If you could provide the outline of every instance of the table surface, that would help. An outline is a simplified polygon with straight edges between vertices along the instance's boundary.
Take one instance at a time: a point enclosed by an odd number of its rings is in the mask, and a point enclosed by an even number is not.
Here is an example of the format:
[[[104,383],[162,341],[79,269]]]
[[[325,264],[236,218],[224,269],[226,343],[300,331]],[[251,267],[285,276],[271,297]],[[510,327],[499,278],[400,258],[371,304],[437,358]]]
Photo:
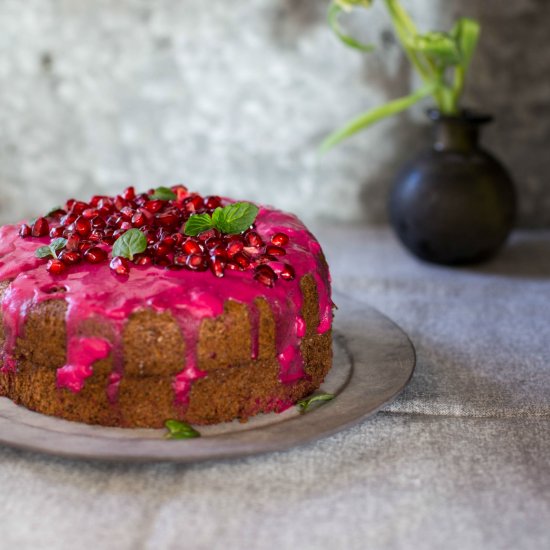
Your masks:
[[[409,334],[419,354],[416,375],[402,396],[372,419],[320,442],[289,451],[251,458],[187,466],[169,464],[129,465],[64,460],[0,447],[0,548],[130,548],[242,549],[245,542],[253,549],[410,549],[548,549],[550,543],[550,232],[517,233],[501,256],[480,267],[454,269],[420,263],[405,252],[386,228],[332,227],[317,231],[329,259],[335,288],[376,307],[395,321]]]

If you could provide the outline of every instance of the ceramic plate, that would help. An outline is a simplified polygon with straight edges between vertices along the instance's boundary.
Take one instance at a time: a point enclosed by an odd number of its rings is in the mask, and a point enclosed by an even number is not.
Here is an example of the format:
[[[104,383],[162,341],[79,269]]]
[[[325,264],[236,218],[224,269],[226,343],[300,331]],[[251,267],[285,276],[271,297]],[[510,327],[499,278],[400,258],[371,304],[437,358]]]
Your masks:
[[[16,405],[6,398],[0,398],[0,443],[29,450],[76,458],[128,461],[166,461],[189,462],[236,457],[289,449],[329,435],[363,421],[397,396],[410,381],[415,365],[414,348],[404,332],[378,311],[336,293],[334,298],[339,308],[336,313],[334,329],[334,365],[321,389],[337,397],[301,415],[295,407],[280,414],[259,415],[246,423],[234,422],[199,428],[203,437],[186,440],[164,440],[165,430],[108,428],[67,421],[35,413]]]

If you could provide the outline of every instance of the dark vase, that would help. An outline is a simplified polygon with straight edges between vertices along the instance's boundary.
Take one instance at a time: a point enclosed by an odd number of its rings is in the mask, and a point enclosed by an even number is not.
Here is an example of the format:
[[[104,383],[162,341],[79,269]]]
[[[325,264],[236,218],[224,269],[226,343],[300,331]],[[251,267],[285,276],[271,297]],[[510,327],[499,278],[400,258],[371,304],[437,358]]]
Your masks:
[[[478,140],[481,127],[493,119],[488,116],[481,116],[465,111],[459,116],[446,116],[432,109],[428,114],[434,123],[435,137],[433,147],[404,168],[398,176],[390,196],[389,209],[391,223],[401,241],[414,254],[423,260],[443,264],[456,265],[480,262],[491,257],[502,247],[514,225],[516,209],[516,197],[513,183],[507,171],[499,161],[479,146]]]

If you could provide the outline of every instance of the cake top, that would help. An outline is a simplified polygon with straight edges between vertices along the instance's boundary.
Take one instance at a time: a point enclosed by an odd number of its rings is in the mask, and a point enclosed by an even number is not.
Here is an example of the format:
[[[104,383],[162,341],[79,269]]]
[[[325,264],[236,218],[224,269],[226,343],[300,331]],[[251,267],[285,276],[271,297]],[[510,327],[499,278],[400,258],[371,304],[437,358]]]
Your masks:
[[[160,312],[169,311],[180,325],[186,344],[181,376],[175,383],[176,394],[184,401],[191,381],[202,375],[196,364],[196,346],[201,320],[222,314],[225,302],[231,300],[244,303],[254,311],[256,298],[263,298],[270,304],[277,326],[277,352],[281,367],[281,380],[290,382],[304,376],[298,346],[306,331],[301,312],[302,303],[301,279],[308,274],[315,280],[319,298],[319,334],[329,330],[333,321],[328,270],[318,242],[295,216],[272,209],[213,196],[203,197],[180,185],[137,194],[132,186],[116,197],[94,196],[88,203],[71,199],[64,205],[31,222],[0,228],[0,281],[11,281],[2,302],[6,339],[3,370],[16,369],[14,356],[17,338],[23,332],[26,313],[33,305],[52,299],[63,299],[67,304],[67,365],[58,371],[58,385],[77,391],[81,388],[94,360],[105,357],[120,345],[116,341],[81,337],[83,322],[95,318],[111,324],[116,339],[121,337],[126,319],[135,311],[147,308]],[[113,385],[117,383],[116,372],[124,370],[120,365],[114,368]],[[257,352],[257,341],[253,338],[252,358]]]

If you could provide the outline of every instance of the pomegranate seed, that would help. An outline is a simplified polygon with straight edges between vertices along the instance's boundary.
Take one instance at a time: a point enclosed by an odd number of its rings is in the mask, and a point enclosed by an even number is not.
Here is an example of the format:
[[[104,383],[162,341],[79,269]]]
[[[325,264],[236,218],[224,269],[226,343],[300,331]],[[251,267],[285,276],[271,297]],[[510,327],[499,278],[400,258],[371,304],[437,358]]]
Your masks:
[[[268,245],[266,248],[266,252],[268,255],[277,256],[282,256],[286,255],[286,251],[282,247],[275,245]]]
[[[114,204],[115,208],[119,211],[120,211],[129,204],[127,202],[122,196],[118,195],[115,197]]]
[[[172,247],[171,247],[167,245],[163,242],[157,242],[153,247],[153,251],[155,256],[159,257],[163,257],[165,256],[170,252]]]
[[[73,265],[78,263],[81,259],[81,257],[79,253],[75,251],[64,250],[59,254],[59,258],[64,264],[69,265]]]
[[[169,235],[163,238],[162,241],[165,245],[171,247],[169,248],[173,248],[175,243],[175,241],[174,237]]]
[[[91,199],[90,202],[90,206],[95,207],[97,207],[102,199],[104,199],[108,197],[98,195],[94,195]]]
[[[120,213],[124,219],[128,221],[131,220],[134,214],[134,210],[130,207],[126,206],[121,209]]]
[[[176,199],[177,203],[182,201],[189,195],[188,190],[185,186],[181,185],[176,186],[172,187],[172,191],[176,194],[177,198]]]
[[[225,261],[228,259],[228,255],[226,250],[224,246],[221,244],[210,250],[210,254],[212,257],[216,257],[224,260]]]
[[[26,224],[22,224],[20,227],[19,232],[20,237],[25,238],[30,237],[32,234],[32,230],[30,226]]]
[[[216,277],[220,278],[224,276],[224,274],[225,262],[219,258],[215,258],[210,264],[210,268],[212,272]]]
[[[110,216],[106,219],[106,225],[109,227],[118,227],[118,224],[122,222],[122,218],[119,214],[115,214]]]
[[[78,234],[83,237],[87,237],[90,234],[91,230],[91,221],[83,217],[79,217],[75,222],[75,229]]]
[[[251,231],[246,234],[246,235],[245,239],[247,244],[250,246],[258,248],[264,245],[263,241],[259,235],[255,232]]]
[[[160,225],[164,227],[171,227],[175,225],[178,221],[178,216],[175,214],[171,212],[167,212],[163,213],[156,216],[156,219],[159,224]]]
[[[153,262],[151,257],[146,255],[140,255],[139,257],[137,256],[134,257],[134,260],[137,265],[145,266],[147,265],[151,265]]]
[[[149,245],[154,244],[156,241],[156,236],[155,232],[151,231],[152,230],[148,230],[143,232],[146,237],[147,241]]]
[[[288,244],[289,240],[289,238],[287,234],[278,232],[271,237],[271,243],[278,246],[284,246]]]
[[[72,251],[76,251],[79,249],[80,241],[81,240],[79,236],[74,234],[70,234],[72,235],[69,235],[67,240],[66,249]]]
[[[93,264],[101,263],[107,259],[107,255],[106,251],[98,247],[93,246],[86,251],[84,255],[85,259],[89,262]]]
[[[150,200],[145,203],[145,209],[146,209],[150,212],[154,213],[158,212],[162,209],[164,201],[160,200]]]
[[[188,256],[186,263],[187,267],[194,270],[203,271],[207,268],[207,263],[205,257],[197,254],[193,254]]]
[[[184,254],[177,254],[174,256],[174,260],[173,260],[175,265],[183,266],[186,265],[187,259],[188,256]]]
[[[82,216],[87,219],[91,219],[96,217],[98,214],[98,209],[96,208],[88,208],[82,212]]]
[[[89,250],[95,246],[96,245],[92,242],[86,241],[82,242],[81,242],[78,249],[81,254],[84,254]]]
[[[133,225],[128,221],[123,221],[120,225],[120,230],[124,231],[128,231],[128,230],[133,228]]]
[[[105,227],[106,223],[104,219],[100,216],[98,215],[91,220],[91,225],[93,229],[102,229]]]
[[[103,241],[104,236],[102,232],[98,230],[93,230],[88,237],[88,240],[92,241],[97,243]]]
[[[55,227],[50,230],[49,235],[50,238],[57,238],[62,237],[64,229],[61,227]]]
[[[129,200],[133,200],[135,197],[136,196],[134,187],[133,186],[129,186],[123,191],[122,195],[124,199]]]
[[[110,263],[110,267],[116,274],[121,275],[129,275],[130,271],[130,262],[125,258],[117,256],[112,259]]]
[[[244,247],[243,243],[238,241],[232,241],[227,247],[227,253],[229,257],[231,257],[238,253],[242,251]]]
[[[265,264],[255,267],[255,273],[254,278],[263,284],[271,288],[274,284],[277,278],[277,276],[271,267]]]
[[[76,220],[77,216],[77,215],[70,213],[68,213],[60,219],[60,224],[66,227],[71,224]]]
[[[177,246],[181,246],[184,241],[185,237],[180,233],[175,233],[171,236],[174,242],[174,246],[179,247]]]
[[[221,206],[221,198],[218,196],[209,196],[204,199],[204,206],[208,209],[214,209]]]
[[[226,265],[226,269],[237,271],[242,271],[243,269],[235,263],[231,261],[228,261]]]
[[[141,212],[136,212],[133,216],[131,220],[133,227],[137,228],[141,227],[146,224],[146,219],[145,215]]]
[[[50,259],[47,263],[46,267],[47,271],[54,275],[57,275],[61,274],[66,270],[66,266],[61,260],[57,259]]]
[[[244,253],[243,252],[239,252],[233,256],[232,261],[242,269],[247,269],[250,265],[250,260],[248,256]]]
[[[283,279],[289,281],[294,279],[295,277],[295,272],[294,268],[290,265],[288,264],[284,264],[284,267],[279,276]]]
[[[77,216],[82,214],[84,210],[88,209],[88,204],[85,203],[80,201],[75,201],[72,205],[70,209],[73,214]]]
[[[185,242],[182,247],[182,250],[187,254],[201,254],[203,250],[201,246],[196,240],[190,238],[185,241]]]
[[[205,244],[206,248],[210,250],[211,250],[221,245],[222,245],[222,239],[218,237],[213,237],[206,239]]]
[[[211,238],[215,238],[220,236],[220,233],[215,229],[210,229],[208,230],[203,232],[198,235],[199,240],[203,241],[203,242]]]
[[[42,237],[48,235],[49,231],[49,225],[46,219],[41,217],[36,220],[32,226],[32,237]]]
[[[169,267],[171,263],[169,258],[165,257],[157,257],[159,258],[155,258],[154,263],[157,265],[165,267]]]
[[[202,208],[203,204],[203,199],[198,195],[194,195],[189,197],[188,197],[183,201],[183,205],[184,209],[188,212],[195,212]]]
[[[55,218],[59,218],[64,215],[66,214],[65,210],[59,208],[55,210],[50,212],[49,213],[47,217]]]
[[[66,209],[69,210],[73,207],[72,206],[76,203],[76,200],[74,199],[70,199],[66,201]]]

